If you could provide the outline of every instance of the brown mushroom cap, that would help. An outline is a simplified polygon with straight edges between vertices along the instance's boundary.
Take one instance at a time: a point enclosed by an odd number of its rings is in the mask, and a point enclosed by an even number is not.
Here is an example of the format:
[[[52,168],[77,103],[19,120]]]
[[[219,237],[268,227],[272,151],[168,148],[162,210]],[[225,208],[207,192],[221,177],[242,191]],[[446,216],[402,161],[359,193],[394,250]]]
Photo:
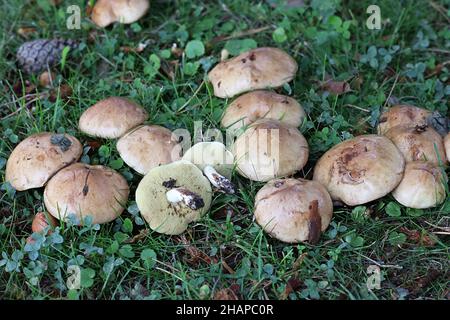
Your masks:
[[[143,123],[148,117],[148,113],[140,106],[134,102],[128,99],[120,97],[110,97],[98,102],[84,111],[79,120],[79,129],[83,132],[89,135],[104,138],[116,138],[120,137],[133,128]]]
[[[6,165],[5,181],[9,181],[14,188],[19,191],[42,187],[57,171],[79,159],[83,151],[81,143],[73,136],[66,134],[55,134],[46,132],[35,134],[30,136],[18,144],[11,154]]]
[[[94,166],[81,163],[75,163],[59,171],[48,183],[44,192],[44,203],[49,213],[56,218],[61,220],[65,220],[69,214],[74,214],[81,219],[87,216],[92,216],[94,223],[106,223],[112,221],[118,217],[123,211],[127,201],[129,193],[129,188],[127,182],[124,177],[112,169],[99,165]]]
[[[380,117],[379,122],[377,129],[379,134],[384,134],[390,129],[396,126],[402,125],[403,126],[423,126],[427,124],[427,119],[431,114],[431,112],[425,109],[409,105],[395,105],[385,112],[384,111]]]
[[[314,179],[325,186],[334,200],[339,200],[350,206],[360,205],[382,197],[389,193],[400,183],[404,171],[405,161],[401,153],[389,139],[383,136],[373,135],[362,135],[338,144],[329,150],[319,159],[314,170]]]
[[[152,230],[165,234],[174,235],[179,234],[186,230],[189,223],[199,220],[210,208],[212,199],[212,192],[210,183],[203,175],[200,169],[188,161],[180,160],[168,164],[153,168],[144,177],[139,184],[136,190],[136,202],[141,214],[147,222]],[[194,209],[187,206],[170,203],[167,199],[166,193],[174,188],[185,188],[201,197],[203,204],[202,208]]]
[[[161,126],[153,125],[145,125],[133,129],[118,140],[116,147],[121,157],[125,162],[128,165],[141,174],[146,174],[151,169],[157,166],[169,163],[180,159],[182,150],[181,146],[178,142],[177,137],[168,129]]]
[[[295,60],[285,52],[277,48],[263,47],[261,48],[253,49],[231,59],[221,62],[217,65],[209,72],[208,77],[214,88],[214,94],[218,97],[225,98],[234,96],[243,92],[259,89],[279,87],[293,79],[298,69],[298,66]]]
[[[445,184],[447,183],[448,179],[443,170],[443,169],[427,161],[414,161],[406,164],[404,175],[400,183],[392,193],[395,199],[404,206],[419,209],[434,207],[442,203],[446,197]]]
[[[267,181],[276,178],[290,175],[299,170],[301,170],[308,160],[309,152],[308,144],[306,140],[297,128],[286,125],[276,120],[266,119],[260,119],[251,124],[243,134],[236,139],[232,149],[237,165],[237,171],[243,176],[255,181]]]
[[[442,138],[435,130],[428,126],[417,127],[397,126],[387,131],[384,135],[394,143],[403,155],[407,162],[414,161],[428,161],[434,164],[439,164],[441,160],[444,164],[446,161],[445,151]]]
[[[93,21],[97,26],[101,27],[105,27],[114,22],[118,22],[126,24],[132,23],[140,19],[147,11],[149,7],[149,0],[97,0],[93,8],[91,17]]]
[[[225,111],[221,123],[222,127],[235,131],[261,118],[278,120],[286,124],[297,128],[301,124],[306,115],[300,104],[293,98],[268,91],[259,90],[247,93],[240,96],[231,103]]]
[[[447,161],[449,161],[450,163],[450,133],[446,135],[444,139],[444,145],[447,157]]]
[[[290,179],[277,179],[269,181],[265,186],[258,191],[255,200],[255,217],[258,224],[273,237],[282,241],[289,243],[295,243],[303,241],[308,241],[312,243],[316,243],[320,236],[321,232],[325,231],[331,220],[333,212],[333,206],[331,198],[324,186],[317,182],[301,179]]]

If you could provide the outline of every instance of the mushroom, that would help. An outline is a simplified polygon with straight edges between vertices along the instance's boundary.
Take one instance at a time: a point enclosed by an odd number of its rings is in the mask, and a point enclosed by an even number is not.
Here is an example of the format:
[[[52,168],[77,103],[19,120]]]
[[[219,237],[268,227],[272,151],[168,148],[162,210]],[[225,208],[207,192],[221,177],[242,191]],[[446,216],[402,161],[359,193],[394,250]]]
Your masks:
[[[268,91],[259,90],[244,94],[233,101],[225,111],[221,123],[222,127],[235,131],[261,118],[272,119],[278,120],[286,124],[297,128],[301,124],[306,115],[300,104],[293,98]]]
[[[232,153],[226,149],[225,145],[219,142],[201,142],[196,144],[186,151],[182,159],[189,161],[197,166],[205,175],[214,187],[225,193],[232,194],[236,191],[230,180],[234,163],[234,158]]]
[[[276,178],[290,175],[303,168],[308,159],[309,153],[308,145],[306,140],[297,128],[286,125],[276,120],[268,119],[260,119],[251,124],[242,135],[238,137],[233,145],[233,151],[237,164],[237,171],[242,175],[253,181],[267,181]]]
[[[407,127],[405,126],[397,126],[392,128],[385,133],[385,136],[393,142],[404,156],[407,162],[425,160],[437,165],[441,162],[446,162],[446,156],[442,138],[435,130],[425,124],[424,126]]]
[[[406,166],[403,178],[398,186],[392,193],[395,199],[404,206],[413,208],[422,209],[434,207],[442,203],[446,198],[445,186],[448,180],[443,169],[427,161],[414,161],[406,164]]]
[[[75,163],[59,171],[48,183],[44,191],[44,203],[46,208],[51,215],[60,220],[64,220],[72,213],[81,220],[86,216],[92,216],[92,223],[97,224],[106,223],[112,221],[118,217],[123,211],[127,201],[129,193],[129,188],[127,182],[124,177],[112,169],[99,165],[89,165],[81,163]]]
[[[449,161],[450,163],[450,133],[449,133],[445,136],[444,141],[444,145],[447,157],[447,161]]]
[[[168,129],[161,126],[153,125],[144,125],[133,129],[118,140],[116,147],[121,157],[125,162],[128,165],[141,174],[145,174],[154,167],[172,162],[180,159],[182,149],[175,135]]]
[[[137,21],[146,13],[149,8],[149,0],[97,0],[92,10],[91,18],[96,25],[100,27],[105,27],[115,22],[118,22],[126,24],[130,24]]]
[[[186,230],[189,223],[199,220],[209,209],[212,201],[212,192],[210,183],[196,166],[188,161],[180,160],[171,163],[153,168],[146,174],[139,184],[136,191],[136,203],[142,215],[149,225],[151,229],[163,234],[174,235],[179,234]]]
[[[73,136],[66,134],[55,134],[47,132],[43,132],[30,136],[18,144],[11,154],[7,162],[5,176],[5,181],[8,181],[16,190],[21,191],[44,186],[47,181],[58,171],[64,167],[78,160],[82,154],[83,149],[81,143]]]
[[[409,105],[395,105],[382,114],[379,119],[379,123],[377,128],[378,134],[384,134],[390,129],[396,126],[402,125],[405,126],[423,126],[427,124],[427,118],[431,115],[430,111],[417,107]]]
[[[405,161],[401,153],[389,139],[383,136],[373,135],[363,135],[345,141],[338,144],[329,150],[319,159],[314,170],[314,175],[313,179],[323,184],[329,192],[333,200],[341,201],[350,206],[354,206],[366,203],[375,200],[384,196],[390,192],[400,183],[404,171]]]
[[[279,87],[293,79],[298,69],[298,66],[295,60],[285,52],[277,48],[264,47],[257,48],[241,54],[231,59],[221,62],[217,65],[209,72],[208,77],[212,84],[214,89],[214,93],[217,97],[224,98],[232,97],[243,92],[259,89]]]
[[[56,219],[52,216],[43,212],[38,212],[35,216],[32,222],[32,227],[31,225],[32,232],[37,233],[43,233],[47,227],[53,228],[57,226],[58,224]],[[48,232],[49,234],[53,231],[49,230]]]
[[[140,106],[134,102],[128,99],[120,97],[110,97],[98,102],[84,111],[79,120],[79,129],[83,132],[89,135],[104,138],[116,138],[120,137],[130,130],[146,121],[148,117],[148,113]]]
[[[333,212],[333,206],[331,198],[324,186],[317,182],[303,179],[275,179],[270,181],[257,192],[255,200],[255,213],[256,222],[267,232],[273,237],[284,242],[291,243],[295,243],[305,241],[312,243],[316,243],[320,236],[321,232],[325,231],[331,220]]]

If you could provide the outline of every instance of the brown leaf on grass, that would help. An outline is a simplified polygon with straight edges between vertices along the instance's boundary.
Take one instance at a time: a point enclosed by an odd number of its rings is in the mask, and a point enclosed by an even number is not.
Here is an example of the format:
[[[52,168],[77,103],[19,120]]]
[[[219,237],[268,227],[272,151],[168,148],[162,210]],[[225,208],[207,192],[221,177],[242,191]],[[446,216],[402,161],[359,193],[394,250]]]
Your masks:
[[[329,80],[322,83],[321,82],[320,88],[323,90],[330,92],[331,94],[338,95],[346,93],[350,91],[351,91],[350,85],[345,81],[341,81]]]
[[[433,69],[428,71],[426,74],[425,78],[427,78],[427,79],[440,74],[442,71],[442,69],[448,65],[450,65],[450,60],[446,61],[442,63],[440,63]]]
[[[135,235],[132,237],[125,240],[124,243],[135,243],[144,239],[148,236],[149,232],[149,230],[147,229],[143,229],[136,235]]]
[[[417,244],[419,244],[426,247],[432,247],[435,245],[436,241],[431,237],[425,233],[422,232],[418,230],[411,230],[405,227],[401,227],[400,230],[402,233],[406,234],[407,238],[411,241]]]
[[[176,44],[173,44],[172,48],[171,46],[171,52],[174,56],[178,58],[181,57],[184,51],[181,47],[180,49]]]
[[[87,141],[87,144],[90,148],[89,154],[91,152],[93,153],[101,147],[102,143],[100,141],[96,140],[91,140]]]
[[[57,88],[50,90],[49,100],[52,102],[54,102],[58,99],[58,95],[61,100],[66,100],[71,97],[72,92],[73,92],[71,87],[67,84],[62,84],[58,87],[60,88]]]
[[[32,27],[20,27],[19,29],[18,27],[17,33],[21,36],[27,39],[28,38],[33,34],[37,32],[36,28]]]
[[[213,300],[238,300],[238,298],[236,294],[232,289],[228,288],[225,288],[218,291],[214,294]]]
[[[228,216],[233,217],[235,214],[234,210],[229,206],[225,206],[213,213],[213,218],[216,219],[226,219],[227,217]]]
[[[178,241],[184,245],[187,255],[184,257],[187,263],[193,266],[198,266],[200,263],[213,264],[217,263],[217,258],[215,257],[211,257],[192,244],[187,239],[185,235],[181,235],[178,237]]]
[[[305,252],[301,254],[296,260],[293,264],[292,268],[294,271],[299,269],[307,255],[307,253]]]
[[[35,92],[36,90],[36,86],[29,81],[27,80],[26,79],[24,84],[20,81],[14,84],[13,86],[13,90],[15,94],[19,97],[31,94]]]
[[[291,277],[288,281],[286,285],[286,287],[280,298],[283,300],[286,300],[289,296],[292,293],[296,291],[301,287],[302,283],[303,282],[299,279],[295,277]]]
[[[413,284],[412,283],[413,287],[411,291],[412,294],[415,295],[419,294],[422,290],[429,286],[434,281],[439,277],[441,276],[442,272],[438,270],[434,269],[429,269],[427,273],[423,276],[416,278]]]
[[[136,53],[140,53],[144,51],[147,46],[147,43],[139,43],[137,47],[123,46],[119,47],[121,48],[119,49],[125,53],[131,53],[129,52]]]
[[[172,80],[175,80],[176,69],[178,68],[179,62],[178,60],[166,61],[168,60],[162,59],[161,58],[161,63],[160,68],[161,66],[161,71],[168,77]]]

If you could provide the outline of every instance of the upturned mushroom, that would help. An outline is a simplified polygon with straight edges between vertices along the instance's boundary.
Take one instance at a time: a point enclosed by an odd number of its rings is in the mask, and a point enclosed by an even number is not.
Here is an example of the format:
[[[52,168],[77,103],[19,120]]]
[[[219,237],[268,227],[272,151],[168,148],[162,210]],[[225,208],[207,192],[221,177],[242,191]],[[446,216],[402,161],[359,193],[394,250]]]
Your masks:
[[[91,18],[96,25],[100,27],[105,27],[115,22],[126,24],[130,24],[140,19],[149,10],[149,0],[97,0],[92,10]]]
[[[82,144],[74,137],[67,134],[57,134],[46,132],[35,134],[30,136],[18,144],[11,154],[7,162],[5,176],[5,181],[8,181],[16,190],[21,191],[44,186],[51,177],[59,170],[78,160],[82,153]]]
[[[212,193],[211,186],[208,180],[196,166],[188,161],[180,160],[151,169],[144,177],[139,184],[136,191],[136,202],[141,214],[147,222],[151,229],[163,234],[174,235],[184,232],[187,228],[189,223],[199,220],[209,209],[212,201]]]
[[[283,123],[295,127],[299,127],[306,115],[300,104],[293,98],[268,91],[258,90],[241,95],[230,104],[225,111],[220,125],[228,130],[236,131],[248,125],[261,118],[278,120]]]
[[[98,102],[84,111],[79,120],[79,129],[88,135],[103,138],[110,138],[112,139],[121,137],[129,130],[141,124],[148,119],[148,113],[139,105],[128,99],[120,97],[110,97]]]
[[[87,216],[92,216],[92,222],[101,224],[112,221],[118,217],[123,211],[127,201],[129,193],[129,188],[127,182],[124,177],[112,169],[99,165],[89,165],[81,163],[75,163],[61,170],[48,182],[44,192],[44,203],[47,210],[51,215],[60,220],[65,220],[70,215],[74,215],[81,221]]]
[[[225,145],[219,142],[201,142],[194,145],[185,152],[182,159],[190,162],[196,165],[204,174],[215,188],[224,193],[232,194],[235,192],[235,188],[230,180],[234,163],[234,158],[232,153],[226,149]]]
[[[318,241],[321,234],[328,226],[331,220],[333,212],[333,206],[331,198],[324,186],[317,182],[303,179],[289,179],[275,179],[270,181],[263,187],[258,192],[255,199],[255,213],[256,222],[268,233],[273,237],[284,242],[293,243],[307,241],[314,244]]]
[[[126,164],[141,174],[146,174],[151,169],[157,166],[166,164],[180,159],[182,149],[176,136],[168,129],[161,126],[153,125],[144,125],[133,129],[118,140],[116,147],[121,157]]]
[[[383,136],[373,135],[362,135],[346,141],[339,143],[329,150],[320,158],[315,167],[314,172],[314,180],[319,182],[326,187],[333,200],[341,201],[350,206],[354,206],[366,203],[382,197],[391,192],[400,182],[402,178],[405,165],[405,161],[401,153],[393,143],[387,138]]]
[[[400,183],[392,193],[395,199],[404,206],[412,208],[422,209],[434,207],[442,203],[446,198],[446,193],[445,186],[447,183],[448,179],[443,169],[427,161],[414,161],[406,164],[405,172],[403,178]]]
[[[444,145],[447,157],[447,161],[449,161],[450,163],[450,133],[446,135],[444,139]]]
[[[293,79],[298,69],[296,61],[288,54],[280,49],[267,47],[263,47],[248,51],[228,60],[222,61],[209,72],[208,77],[213,86],[215,96],[222,98],[229,98],[244,92],[259,89],[279,87]]]
[[[308,145],[306,140],[297,128],[286,125],[276,120],[266,119],[260,119],[251,124],[242,135],[237,138],[233,145],[232,149],[237,165],[237,171],[243,176],[254,181],[267,181],[276,178],[288,176],[303,168],[308,159],[309,153]]]
[[[422,126],[409,127],[405,126],[397,126],[392,128],[385,133],[385,136],[393,142],[404,156],[407,162],[414,161],[429,161],[429,162],[437,165],[441,162],[446,163],[446,158],[445,151],[442,137],[433,129],[426,125]]]
[[[427,120],[431,113],[429,110],[423,109],[415,106],[407,105],[396,105],[381,114],[377,128],[378,134],[385,134],[387,131],[396,126],[411,126],[411,127],[427,125]]]

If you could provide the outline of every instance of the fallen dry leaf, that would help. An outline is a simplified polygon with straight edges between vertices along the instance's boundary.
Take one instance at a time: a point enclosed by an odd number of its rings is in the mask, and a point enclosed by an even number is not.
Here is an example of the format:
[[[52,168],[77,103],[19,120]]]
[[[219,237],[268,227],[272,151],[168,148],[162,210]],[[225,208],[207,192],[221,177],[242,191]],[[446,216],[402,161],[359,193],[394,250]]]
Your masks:
[[[58,93],[61,100],[65,100],[69,98],[73,92],[71,87],[67,84],[63,84],[58,88],[52,89],[50,92],[49,101],[54,102],[58,99]]]
[[[37,32],[36,28],[32,27],[20,27],[17,31],[17,33],[21,36],[25,38],[27,38],[33,34]]]
[[[320,85],[320,88],[331,93],[331,94],[338,95],[351,91],[350,85],[345,81],[341,81],[329,80]]]
[[[146,238],[149,233],[149,230],[147,229],[143,229],[141,230],[140,230],[139,234],[135,235],[131,238],[126,239],[124,242],[125,243],[135,243]]]
[[[213,300],[238,300],[238,298],[234,291],[232,289],[228,288],[225,288],[218,291],[214,294]]]
[[[299,279],[295,277],[291,277],[288,281],[286,285],[286,287],[280,298],[283,300],[287,299],[291,293],[295,292],[296,291],[301,287],[302,283],[303,282]]]
[[[215,257],[211,257],[192,244],[187,239],[185,235],[181,235],[178,237],[178,241],[184,245],[187,256],[184,257],[187,263],[188,263],[193,266],[198,266],[201,262],[208,264],[217,263],[217,258]]]
[[[432,247],[434,246],[436,241],[431,237],[425,233],[422,232],[418,230],[411,230],[405,227],[401,227],[400,230],[402,233],[406,234],[407,238],[413,242],[424,246],[427,247]]]

